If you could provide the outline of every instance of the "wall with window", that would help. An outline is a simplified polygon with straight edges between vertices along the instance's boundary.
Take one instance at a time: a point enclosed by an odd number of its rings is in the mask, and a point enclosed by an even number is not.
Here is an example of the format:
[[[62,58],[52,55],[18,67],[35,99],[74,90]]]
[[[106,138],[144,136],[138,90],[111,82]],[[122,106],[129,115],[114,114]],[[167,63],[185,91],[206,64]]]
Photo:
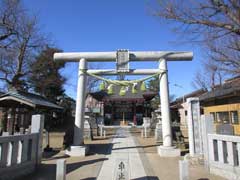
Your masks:
[[[214,106],[204,107],[204,114],[212,114],[214,118],[214,123],[217,124],[231,124],[234,128],[234,134],[236,135],[240,135],[240,103],[236,103],[238,104],[232,104],[220,105]]]

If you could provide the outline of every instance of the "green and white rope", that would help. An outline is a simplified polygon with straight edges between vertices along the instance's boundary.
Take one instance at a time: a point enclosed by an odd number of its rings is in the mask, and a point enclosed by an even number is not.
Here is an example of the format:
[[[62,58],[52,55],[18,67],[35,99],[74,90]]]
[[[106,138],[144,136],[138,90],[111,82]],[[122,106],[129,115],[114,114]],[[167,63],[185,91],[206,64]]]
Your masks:
[[[149,76],[136,80],[113,80],[105,78],[101,76],[97,75],[96,74],[87,72],[85,69],[80,71],[88,75],[89,76],[91,76],[101,80],[110,84],[118,85],[123,86],[128,86],[133,85],[133,84],[142,82],[152,78],[160,75],[166,72],[167,71],[159,71],[159,72]]]

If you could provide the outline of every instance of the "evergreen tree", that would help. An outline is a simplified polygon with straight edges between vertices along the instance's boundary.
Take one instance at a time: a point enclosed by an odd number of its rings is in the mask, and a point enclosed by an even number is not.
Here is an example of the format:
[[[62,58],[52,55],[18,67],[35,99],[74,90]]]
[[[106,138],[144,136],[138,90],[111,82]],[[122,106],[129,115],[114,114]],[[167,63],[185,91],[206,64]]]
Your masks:
[[[159,77],[155,77],[149,81],[148,82],[148,87],[150,91],[156,92],[158,93],[159,91],[160,89],[159,84],[160,86]],[[157,94],[151,101],[151,106],[153,109],[157,109],[160,103],[160,98],[159,94]],[[175,95],[171,94],[169,96],[169,101],[171,102],[175,99]]]
[[[36,57],[36,61],[33,62],[31,66],[31,72],[29,76],[29,82],[34,91],[46,97],[50,100],[54,102],[56,102],[58,96],[59,96],[63,95],[64,91],[63,86],[66,80],[60,73],[60,69],[64,67],[65,66],[65,62],[55,62],[53,59],[53,54],[56,52],[61,52],[61,50],[55,48],[47,47]]]
[[[149,81],[148,82],[148,86],[149,90],[155,92],[159,92],[159,77],[155,77]],[[157,109],[160,103],[160,101],[159,94],[157,94],[151,101],[151,106],[153,109]]]

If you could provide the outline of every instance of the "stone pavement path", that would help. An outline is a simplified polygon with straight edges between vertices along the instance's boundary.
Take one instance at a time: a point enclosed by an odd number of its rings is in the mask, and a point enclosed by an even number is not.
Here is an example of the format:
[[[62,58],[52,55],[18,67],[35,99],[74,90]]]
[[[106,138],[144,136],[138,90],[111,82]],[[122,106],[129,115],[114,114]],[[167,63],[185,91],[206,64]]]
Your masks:
[[[104,180],[133,179],[138,179],[138,178],[142,180],[147,179],[146,177],[146,173],[144,169],[143,164],[141,160],[140,155],[136,147],[133,136],[132,136],[127,128],[119,128],[116,133],[115,137],[114,137],[112,142],[113,144],[112,150],[110,154],[106,156],[107,161],[104,161],[101,169],[97,179],[100,180]]]

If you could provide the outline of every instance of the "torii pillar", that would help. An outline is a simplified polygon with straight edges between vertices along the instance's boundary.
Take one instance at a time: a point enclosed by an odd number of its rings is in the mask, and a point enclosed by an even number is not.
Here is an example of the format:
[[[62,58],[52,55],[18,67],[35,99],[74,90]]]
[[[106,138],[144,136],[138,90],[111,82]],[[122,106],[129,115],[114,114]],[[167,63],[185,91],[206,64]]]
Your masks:
[[[84,130],[84,122],[85,106],[85,102],[86,80],[86,76],[83,72],[83,70],[87,70],[87,63],[86,59],[82,58],[81,58],[79,62],[78,75],[77,93],[76,104],[75,118],[74,129],[73,145],[71,146],[69,150],[66,150],[66,154],[72,156],[85,156],[87,149],[86,145],[85,147],[84,144],[84,134],[83,136]]]
[[[160,156],[167,157],[173,157],[180,156],[180,149],[178,149],[174,146],[172,144],[172,137],[171,122],[169,96],[168,76],[167,61],[164,59],[160,59],[159,62],[159,69],[165,71],[165,73],[164,73],[159,76],[160,90],[160,102],[161,106],[162,126],[162,133],[163,145],[158,147],[158,152]]]
[[[124,65],[128,66],[129,61],[159,61],[159,69],[130,69],[123,74],[130,75],[150,75],[155,74],[161,72],[159,83],[160,83],[160,95],[161,103],[162,123],[162,127],[163,145],[158,147],[158,152],[160,156],[167,157],[172,157],[180,155],[180,150],[172,145],[172,140],[171,123],[169,101],[168,75],[167,68],[167,61],[186,61],[192,60],[193,56],[193,52],[185,52],[163,51],[135,51],[129,52],[124,50],[120,57],[127,61],[124,61],[117,65]],[[117,60],[117,56],[116,52],[81,52],[77,53],[54,53],[54,60],[59,60],[71,62],[79,62],[79,72],[76,105],[75,127],[74,130],[74,142],[70,149],[67,153],[71,156],[81,156],[85,155],[86,151],[86,147],[83,140],[84,124],[85,100],[86,76],[81,70],[85,70],[90,73],[94,74],[103,75],[118,75],[119,71],[115,69],[89,70],[87,70],[87,61],[92,62],[113,62]]]

